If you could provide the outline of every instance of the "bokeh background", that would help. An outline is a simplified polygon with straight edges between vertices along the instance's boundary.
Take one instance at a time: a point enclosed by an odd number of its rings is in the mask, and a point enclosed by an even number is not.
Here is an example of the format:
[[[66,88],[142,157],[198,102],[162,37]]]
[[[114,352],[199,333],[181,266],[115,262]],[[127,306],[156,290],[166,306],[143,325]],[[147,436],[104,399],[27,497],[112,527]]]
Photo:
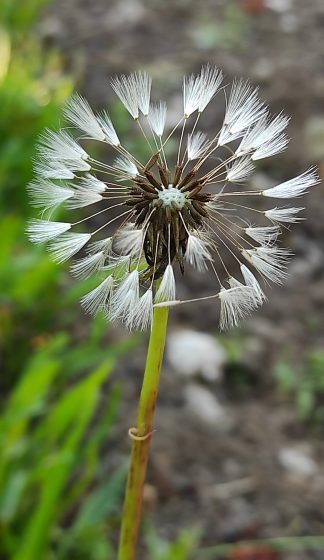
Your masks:
[[[260,85],[261,94],[275,112],[283,109],[293,116],[288,130],[292,140],[284,155],[260,163],[254,181],[265,185],[294,176],[315,162],[324,176],[324,5],[322,0],[169,0],[162,2],[155,0],[2,0],[0,7],[0,331],[1,335],[0,502],[0,557],[4,560],[114,560],[129,447],[127,428],[133,424],[143,368],[146,336],[131,336],[106,324],[102,316],[89,320],[81,310],[77,299],[88,290],[86,284],[73,281],[66,267],[52,264],[44,248],[30,245],[24,234],[26,220],[34,214],[27,201],[26,186],[31,179],[36,137],[46,125],[56,127],[62,120],[62,105],[75,89],[86,95],[95,108],[109,107],[120,131],[127,135],[131,124],[112,97],[108,76],[141,68],[149,71],[171,108],[180,104],[182,74],[198,70],[207,61],[222,68],[229,79],[240,75]],[[285,286],[268,291],[269,302],[236,330],[219,336],[215,309],[209,304],[188,305],[172,312],[147,485],[145,489],[145,516],[139,558],[149,560],[223,559],[232,560],[300,560],[324,558],[324,471],[324,330],[324,213],[323,187],[318,187],[305,198],[307,220],[285,232],[284,241],[295,253]],[[208,289],[212,278],[190,274],[181,285],[181,296]],[[283,536],[276,544],[241,545],[237,542]],[[216,109],[212,126],[217,126],[220,116]]]

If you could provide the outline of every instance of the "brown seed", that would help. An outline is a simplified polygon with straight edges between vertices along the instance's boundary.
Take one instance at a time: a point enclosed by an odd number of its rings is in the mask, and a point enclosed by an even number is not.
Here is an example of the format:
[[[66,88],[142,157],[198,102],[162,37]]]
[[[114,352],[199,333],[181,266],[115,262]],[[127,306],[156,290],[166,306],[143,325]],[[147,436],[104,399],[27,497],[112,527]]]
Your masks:
[[[193,170],[191,170],[181,181],[178,186],[179,189],[184,186],[192,180],[192,179],[195,175],[195,171]]]
[[[156,193],[156,189],[152,186],[147,183],[144,179],[136,179],[135,181],[138,186],[143,190],[147,192],[154,193]]]
[[[175,171],[174,179],[173,182],[173,186],[177,186],[178,182],[180,181],[183,169],[183,167],[179,165],[177,165]]]
[[[186,192],[193,191],[196,187],[200,185],[200,180],[196,180],[181,188],[181,192]]]
[[[201,203],[195,200],[193,200],[191,201],[192,205],[199,214],[204,217],[208,217],[208,213],[203,207]]]
[[[159,190],[162,190],[160,182],[158,181],[157,180],[152,173],[148,171],[144,171],[144,173],[149,182],[156,188]]]
[[[145,170],[149,170],[150,169],[154,166],[158,159],[160,155],[160,151],[156,152],[158,153],[153,154],[148,162],[145,167]]]
[[[167,172],[167,170],[163,167],[158,164],[158,167],[160,176],[162,183],[165,187],[168,187],[169,185],[169,178]]]

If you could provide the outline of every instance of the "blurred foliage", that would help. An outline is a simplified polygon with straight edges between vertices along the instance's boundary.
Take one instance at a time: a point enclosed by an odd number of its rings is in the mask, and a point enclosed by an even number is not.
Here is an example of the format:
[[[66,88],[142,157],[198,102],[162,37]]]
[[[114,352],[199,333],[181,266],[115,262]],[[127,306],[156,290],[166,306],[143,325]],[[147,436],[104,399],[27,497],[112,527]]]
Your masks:
[[[196,44],[199,49],[209,49],[220,48],[228,50],[243,49],[248,34],[250,30],[250,20],[248,15],[237,2],[230,0],[224,4],[222,17],[220,21],[210,17],[209,9],[199,9],[198,20],[193,33],[193,38]]]
[[[109,357],[96,369],[69,387],[66,375],[66,357],[69,353],[67,336],[57,335],[30,359],[5,408],[0,423],[0,534],[0,556],[14,560],[31,560],[53,557],[54,550],[56,559],[72,558],[105,559],[112,557],[106,535],[109,517],[116,513],[124,483],[125,468],[116,473],[107,481],[99,456],[115,415],[119,397],[118,386],[109,392],[108,404],[102,397],[102,387],[115,362]],[[91,435],[87,434],[100,401],[103,401],[100,422],[95,422],[91,429]]]
[[[149,560],[188,560],[195,557],[192,554],[197,545],[199,538],[199,531],[196,529],[181,531],[176,540],[171,543],[166,542],[165,540],[158,536],[153,526],[147,523],[145,529],[145,535]]]
[[[321,350],[314,350],[306,355],[306,362],[302,369],[294,367],[287,362],[282,362],[278,363],[275,373],[279,392],[286,396],[292,397],[299,417],[303,420],[309,420],[317,424],[324,425],[324,352]]]
[[[64,270],[51,261],[43,247],[36,247],[29,243],[24,233],[27,216],[31,214],[25,189],[32,176],[32,161],[38,134],[47,126],[57,127],[61,117],[61,106],[73,90],[73,81],[64,74],[59,54],[45,49],[38,43],[32,27],[46,2],[42,0],[3,0],[0,4],[0,292],[1,380],[2,410],[0,421],[0,554],[4,560],[91,559],[100,560],[114,557],[107,536],[116,523],[115,515],[120,506],[125,477],[125,468],[108,475],[106,462],[101,459],[117,409],[120,396],[120,387],[110,382],[107,388],[102,388],[113,367],[115,358],[129,348],[133,341],[107,347],[105,340],[108,325],[101,314],[89,323],[81,319],[77,298],[91,287],[87,282],[72,286]]]
[[[31,162],[35,154],[35,141],[40,132],[47,126],[57,126],[59,119],[59,111],[62,104],[70,94],[72,90],[72,81],[63,75],[59,57],[55,52],[45,53],[41,46],[30,36],[25,34],[13,35],[4,27],[0,27],[0,132],[0,174],[1,194],[0,203],[2,208],[6,207],[6,211],[12,211],[26,213],[27,201],[24,191],[32,176]]]

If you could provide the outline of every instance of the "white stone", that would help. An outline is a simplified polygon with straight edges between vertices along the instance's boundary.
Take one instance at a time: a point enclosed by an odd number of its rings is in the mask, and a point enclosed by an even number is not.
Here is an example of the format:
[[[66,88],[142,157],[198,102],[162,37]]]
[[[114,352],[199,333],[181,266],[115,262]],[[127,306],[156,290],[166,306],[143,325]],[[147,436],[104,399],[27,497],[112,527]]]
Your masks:
[[[198,374],[202,375],[205,379],[213,381],[218,380],[221,378],[223,368],[226,361],[226,356],[224,351],[215,338],[209,334],[203,333],[197,331],[184,329],[170,334],[167,341],[167,358],[170,365],[177,373],[190,377]]]
[[[207,389],[195,383],[190,383],[184,390],[186,405],[188,410],[195,416],[205,423],[213,426],[217,429],[223,429],[227,430],[230,426],[230,424],[226,410],[219,402],[215,396]]]
[[[318,469],[317,465],[314,460],[310,457],[309,453],[305,451],[305,449],[297,447],[287,447],[281,449],[278,455],[278,459],[281,465],[287,470],[295,474],[301,475],[306,477],[314,475]]]
[[[282,13],[292,9],[293,5],[293,0],[266,0],[266,6],[270,9],[277,12]]]

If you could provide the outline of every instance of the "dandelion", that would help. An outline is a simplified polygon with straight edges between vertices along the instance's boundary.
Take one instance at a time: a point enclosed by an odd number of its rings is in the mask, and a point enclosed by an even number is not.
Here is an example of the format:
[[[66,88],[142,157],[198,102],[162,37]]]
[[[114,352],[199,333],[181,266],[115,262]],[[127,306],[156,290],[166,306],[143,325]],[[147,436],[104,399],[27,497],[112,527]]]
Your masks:
[[[95,309],[99,300],[109,320],[121,319],[130,328],[145,329],[151,324],[151,307],[175,302],[175,271],[178,267],[182,273],[191,266],[214,275],[216,290],[210,297],[220,301],[220,327],[226,330],[262,302],[258,280],[254,274],[280,284],[285,277],[289,253],[275,245],[282,224],[298,222],[300,208],[286,207],[260,210],[259,200],[300,197],[319,181],[315,170],[311,169],[274,187],[263,190],[248,190],[243,184],[254,170],[255,160],[281,152],[289,141],[284,131],[290,120],[281,113],[272,119],[257,91],[246,81],[234,81],[229,93],[223,123],[219,131],[210,136],[198,129],[200,116],[220,88],[223,76],[219,70],[208,65],[197,76],[184,77],[183,96],[183,114],[171,132],[166,131],[167,105],[162,101],[157,104],[151,102],[151,79],[145,71],[114,78],[111,83],[116,94],[137,123],[148,149],[147,159],[141,161],[122,143],[107,111],[97,115],[81,95],[74,95],[65,110],[66,118],[77,130],[74,136],[72,130],[46,131],[40,139],[35,167],[36,178],[28,188],[33,205],[42,209],[42,220],[31,220],[26,231],[34,243],[47,242],[56,261],[63,262],[85,248],[89,242],[97,242],[100,234],[111,235],[111,250],[92,252],[71,267],[76,277],[98,275],[98,287],[82,299],[88,310]],[[96,161],[83,144],[84,137],[114,148],[115,154],[111,162]],[[82,219],[73,214],[70,222],[56,222],[51,219],[54,210],[61,204],[72,212],[78,209],[93,209]],[[166,157],[166,145],[179,129],[178,162]],[[231,256],[237,268],[239,286],[225,287],[231,277],[224,263]],[[253,212],[259,223],[247,227],[244,221],[246,212]],[[221,145],[233,144],[230,155],[224,157]],[[128,283],[130,277],[132,281],[131,294]],[[259,297],[251,298],[253,289]],[[186,127],[187,143],[183,142]],[[258,203],[245,204],[247,199]],[[112,282],[104,283],[111,276]]]
[[[72,264],[71,271],[75,277],[97,277],[97,286],[81,298],[81,305],[91,315],[103,310],[110,322],[121,321],[129,329],[152,329],[136,427],[130,431],[134,448],[126,496],[119,559],[133,558],[139,526],[141,495],[144,479],[140,457],[147,457],[148,449],[147,441],[153,431],[153,414],[165,337],[169,306],[207,299],[218,309],[220,329],[228,329],[264,303],[266,298],[260,283],[271,281],[279,285],[286,277],[290,252],[277,244],[281,228],[301,220],[302,207],[269,205],[269,199],[297,199],[320,181],[314,168],[269,189],[247,188],[245,183],[254,169],[257,161],[281,153],[289,143],[285,131],[290,119],[281,113],[272,118],[264,103],[259,99],[258,90],[243,80],[235,81],[224,97],[225,112],[221,128],[207,134],[200,129],[200,117],[215,97],[220,104],[222,73],[208,64],[199,73],[184,78],[182,111],[176,124],[168,130],[167,105],[164,101],[151,102],[151,79],[145,71],[113,78],[111,82],[113,90],[132,118],[147,148],[145,159],[129,149],[127,139],[121,138],[107,111],[95,113],[83,97],[76,94],[66,106],[65,115],[71,127],[54,132],[46,131],[40,139],[35,167],[36,178],[28,187],[33,205],[41,210],[41,218],[29,221],[27,233],[32,243],[46,243],[56,262],[63,262],[80,253],[81,257]],[[195,267],[200,274],[212,274],[214,287],[211,294],[195,294],[195,299],[183,301],[176,299],[176,278]],[[99,160],[91,152],[93,141],[109,148],[110,159]],[[71,217],[68,221],[54,221],[53,214],[61,204]],[[170,158],[169,144],[177,146],[175,156]]]

